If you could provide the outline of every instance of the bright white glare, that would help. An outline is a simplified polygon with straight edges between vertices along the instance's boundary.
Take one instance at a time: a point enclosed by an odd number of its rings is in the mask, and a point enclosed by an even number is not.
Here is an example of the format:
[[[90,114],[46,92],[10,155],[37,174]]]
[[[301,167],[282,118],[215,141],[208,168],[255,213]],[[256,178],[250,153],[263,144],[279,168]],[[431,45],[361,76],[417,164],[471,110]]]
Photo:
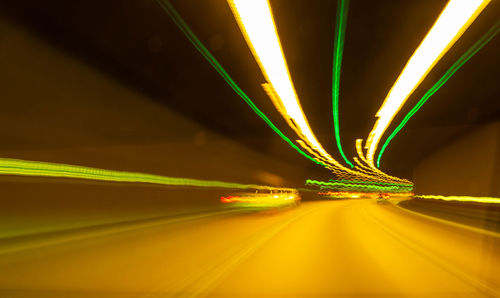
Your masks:
[[[464,32],[491,0],[450,0],[433,26],[417,49],[409,60],[390,91],[380,109],[375,116],[378,118],[369,136],[365,146],[367,150],[367,159],[371,167],[374,167],[374,156],[379,142],[383,134],[393,119],[410,95],[437,62]]]
[[[292,129],[297,133],[300,138],[297,142],[319,161],[325,162],[330,165],[329,169],[339,176],[346,175],[352,175],[359,179],[378,180],[391,180],[395,177],[389,176],[382,178],[375,174],[362,171],[352,170],[342,165],[326,152],[313,133],[303,112],[297,95],[295,91],[282,49],[268,0],[227,0],[242,32],[267,82],[263,87],[279,111]]]
[[[231,7],[241,29],[266,79],[272,86],[277,96],[276,100],[280,101],[276,107],[282,107],[281,114],[292,119],[296,127],[307,143],[311,144],[312,148],[320,153],[321,156],[330,162],[340,167],[344,168],[325,151],[313,133],[304,114],[292,83],[291,79],[281,47],[269,4],[267,0],[227,0]]]

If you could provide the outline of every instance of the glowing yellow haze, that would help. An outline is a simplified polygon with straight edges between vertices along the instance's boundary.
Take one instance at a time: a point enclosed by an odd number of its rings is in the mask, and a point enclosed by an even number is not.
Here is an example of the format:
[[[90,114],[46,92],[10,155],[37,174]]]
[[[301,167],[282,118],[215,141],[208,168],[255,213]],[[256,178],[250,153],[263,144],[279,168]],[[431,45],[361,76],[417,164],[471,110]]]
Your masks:
[[[305,141],[325,159],[339,167],[344,168],[327,153],[319,142],[310,128],[302,109],[291,80],[272,15],[270,6],[267,0],[227,0],[243,33],[266,79],[271,86],[264,86],[268,93],[275,102],[275,104],[283,115],[293,120],[293,123],[289,122],[292,127],[299,135]]]
[[[437,62],[458,39],[470,25],[491,0],[450,0],[429,32],[409,60],[390,91],[380,109],[375,116],[378,118],[373,128],[368,137],[365,147],[367,150],[366,158],[372,168],[374,166],[374,156],[378,145],[383,134],[388,127],[394,117],[411,94]]]

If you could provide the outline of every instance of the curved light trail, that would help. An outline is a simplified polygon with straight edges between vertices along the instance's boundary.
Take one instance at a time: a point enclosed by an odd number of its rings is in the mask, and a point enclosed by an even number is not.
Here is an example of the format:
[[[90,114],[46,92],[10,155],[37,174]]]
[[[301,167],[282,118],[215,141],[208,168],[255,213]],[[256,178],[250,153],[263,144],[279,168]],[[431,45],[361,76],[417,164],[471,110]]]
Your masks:
[[[378,175],[384,177],[384,178],[394,182],[397,181],[405,183],[412,183],[408,180],[395,177],[389,175],[374,167],[369,166],[369,164],[365,157],[364,158],[362,147],[362,139],[357,139],[356,142],[356,150],[359,157],[359,160],[358,158],[354,158],[355,162],[359,165],[355,168],[359,169],[362,168],[371,171],[373,174]],[[365,164],[361,163],[364,162]]]
[[[380,167],[381,158],[388,145],[396,135],[406,124],[409,120],[426,102],[432,95],[436,92],[471,58],[500,32],[500,21],[497,21],[493,27],[487,32],[465,53],[457,60],[435,84],[430,88],[413,108],[407,114],[401,122],[388,137],[379,152],[377,159],[377,167]]]
[[[344,44],[349,0],[337,0],[337,5],[336,26],[334,42],[333,64],[332,85],[332,102],[334,126],[334,131],[337,147],[344,161],[353,169],[354,166],[345,155],[341,143],[340,135],[339,112],[339,98],[340,82],[341,66]]]
[[[270,120],[239,87],[183,20],[168,0],[157,0],[160,5],[193,45],[222,77],[231,88],[287,143],[302,155],[316,163],[321,165],[330,170],[340,179],[358,179],[370,181],[386,181],[379,175],[364,171],[358,171],[347,168],[331,157],[323,148],[312,132],[302,110],[291,81],[274,23],[268,2],[264,0],[252,1],[240,1],[245,5],[249,5],[252,11],[257,8],[264,9],[267,16],[267,26],[272,30],[262,35],[255,35],[259,40],[259,52],[264,51],[269,44],[273,44],[273,49],[270,54],[266,54],[264,61],[271,66],[271,70],[267,71],[242,26],[242,31],[268,82],[262,85],[277,108],[290,126],[300,138],[296,142],[305,149],[301,149],[278,129]],[[233,3],[228,1],[238,21],[240,16],[235,10]],[[255,28],[260,28],[260,22],[253,22]],[[240,28],[243,24],[239,20]],[[267,39],[273,41],[268,44]],[[395,181],[402,181],[397,177]],[[284,103],[281,98],[286,98]]]
[[[237,94],[249,105],[254,112],[270,126],[273,131],[281,137],[285,142],[302,155],[307,158],[316,163],[328,167],[325,163],[314,158],[309,155],[302,150],[295,144],[278,128],[270,120],[254,103],[247,95],[234,81],[217,60],[198,38],[184,21],[172,5],[168,0],[156,0],[164,10],[193,45],[220,75],[233,90]]]
[[[267,82],[264,89],[266,90],[278,110],[303,140],[307,144],[314,150],[320,153],[320,155],[334,165],[342,166],[328,154],[321,145],[312,131],[304,114],[293,85],[279,39],[272,15],[270,6],[267,0],[227,0],[230,6],[241,30]]]
[[[395,116],[411,94],[438,61],[465,31],[487,5],[492,0],[450,0],[424,39],[409,60],[391,89],[376,115],[377,119],[373,128],[368,137],[365,147],[367,149],[366,158],[371,167],[375,167],[374,162],[374,156],[382,136]]]
[[[341,178],[348,177],[358,177],[368,180],[379,180],[377,176],[349,169],[338,162],[323,148],[312,131],[301,107],[300,102],[294,88],[282,49],[268,0],[227,0],[238,24],[267,82],[263,86],[274,104],[283,117],[300,138],[302,142],[298,142],[308,151],[316,151],[320,157],[319,160],[324,161],[331,165],[332,172]]]
[[[366,171],[370,172],[373,175],[378,176],[380,180],[387,181],[407,183],[411,183],[411,181],[392,176],[389,175],[374,167],[370,167],[369,164],[363,154],[362,147],[362,139],[357,139],[356,142],[356,150],[359,157],[359,159],[355,157],[353,158],[357,165],[356,168],[358,170],[366,173]],[[362,161],[367,165],[365,165],[360,161]]]

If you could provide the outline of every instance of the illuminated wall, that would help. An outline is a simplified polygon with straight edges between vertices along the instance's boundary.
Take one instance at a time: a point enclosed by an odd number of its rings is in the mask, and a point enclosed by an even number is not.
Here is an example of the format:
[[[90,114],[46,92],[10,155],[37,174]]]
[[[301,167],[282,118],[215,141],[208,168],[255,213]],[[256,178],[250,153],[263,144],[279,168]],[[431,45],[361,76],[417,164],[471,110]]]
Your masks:
[[[500,196],[500,122],[497,122],[473,129],[472,131],[432,154],[420,162],[414,171],[415,194],[423,194],[459,195],[482,196],[489,196],[496,197]]]

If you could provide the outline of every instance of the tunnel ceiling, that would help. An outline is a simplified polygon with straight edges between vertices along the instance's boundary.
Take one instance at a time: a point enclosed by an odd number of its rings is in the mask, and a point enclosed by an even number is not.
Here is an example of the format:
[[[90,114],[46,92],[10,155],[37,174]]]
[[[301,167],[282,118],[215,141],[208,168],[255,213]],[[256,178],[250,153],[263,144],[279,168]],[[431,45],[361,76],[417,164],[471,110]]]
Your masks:
[[[35,32],[57,46],[185,116],[255,149],[295,163],[306,165],[308,161],[296,154],[269,129],[228,86],[193,47],[155,1],[89,0],[49,1],[5,1],[0,4],[0,13]],[[340,133],[347,156],[355,156],[354,142],[356,138],[366,138],[375,120],[374,115],[408,59],[423,38],[447,2],[443,0],[382,1],[350,1],[340,87]],[[500,37],[495,38],[455,74],[424,106],[393,141],[384,156],[381,168],[392,174],[410,177],[412,169],[419,160],[458,136],[480,125],[500,118],[500,90],[497,85],[500,78]],[[275,20],[292,78],[311,127],[327,150],[340,159],[334,142],[331,102],[331,86],[333,41],[337,1],[285,0],[270,0]],[[285,124],[261,87],[264,79],[246,44],[226,2],[222,0],[179,0],[171,2],[196,34],[233,78],[265,113],[291,136]],[[500,18],[500,3],[494,0],[431,72],[412,96],[399,115],[404,115],[456,60]]]

